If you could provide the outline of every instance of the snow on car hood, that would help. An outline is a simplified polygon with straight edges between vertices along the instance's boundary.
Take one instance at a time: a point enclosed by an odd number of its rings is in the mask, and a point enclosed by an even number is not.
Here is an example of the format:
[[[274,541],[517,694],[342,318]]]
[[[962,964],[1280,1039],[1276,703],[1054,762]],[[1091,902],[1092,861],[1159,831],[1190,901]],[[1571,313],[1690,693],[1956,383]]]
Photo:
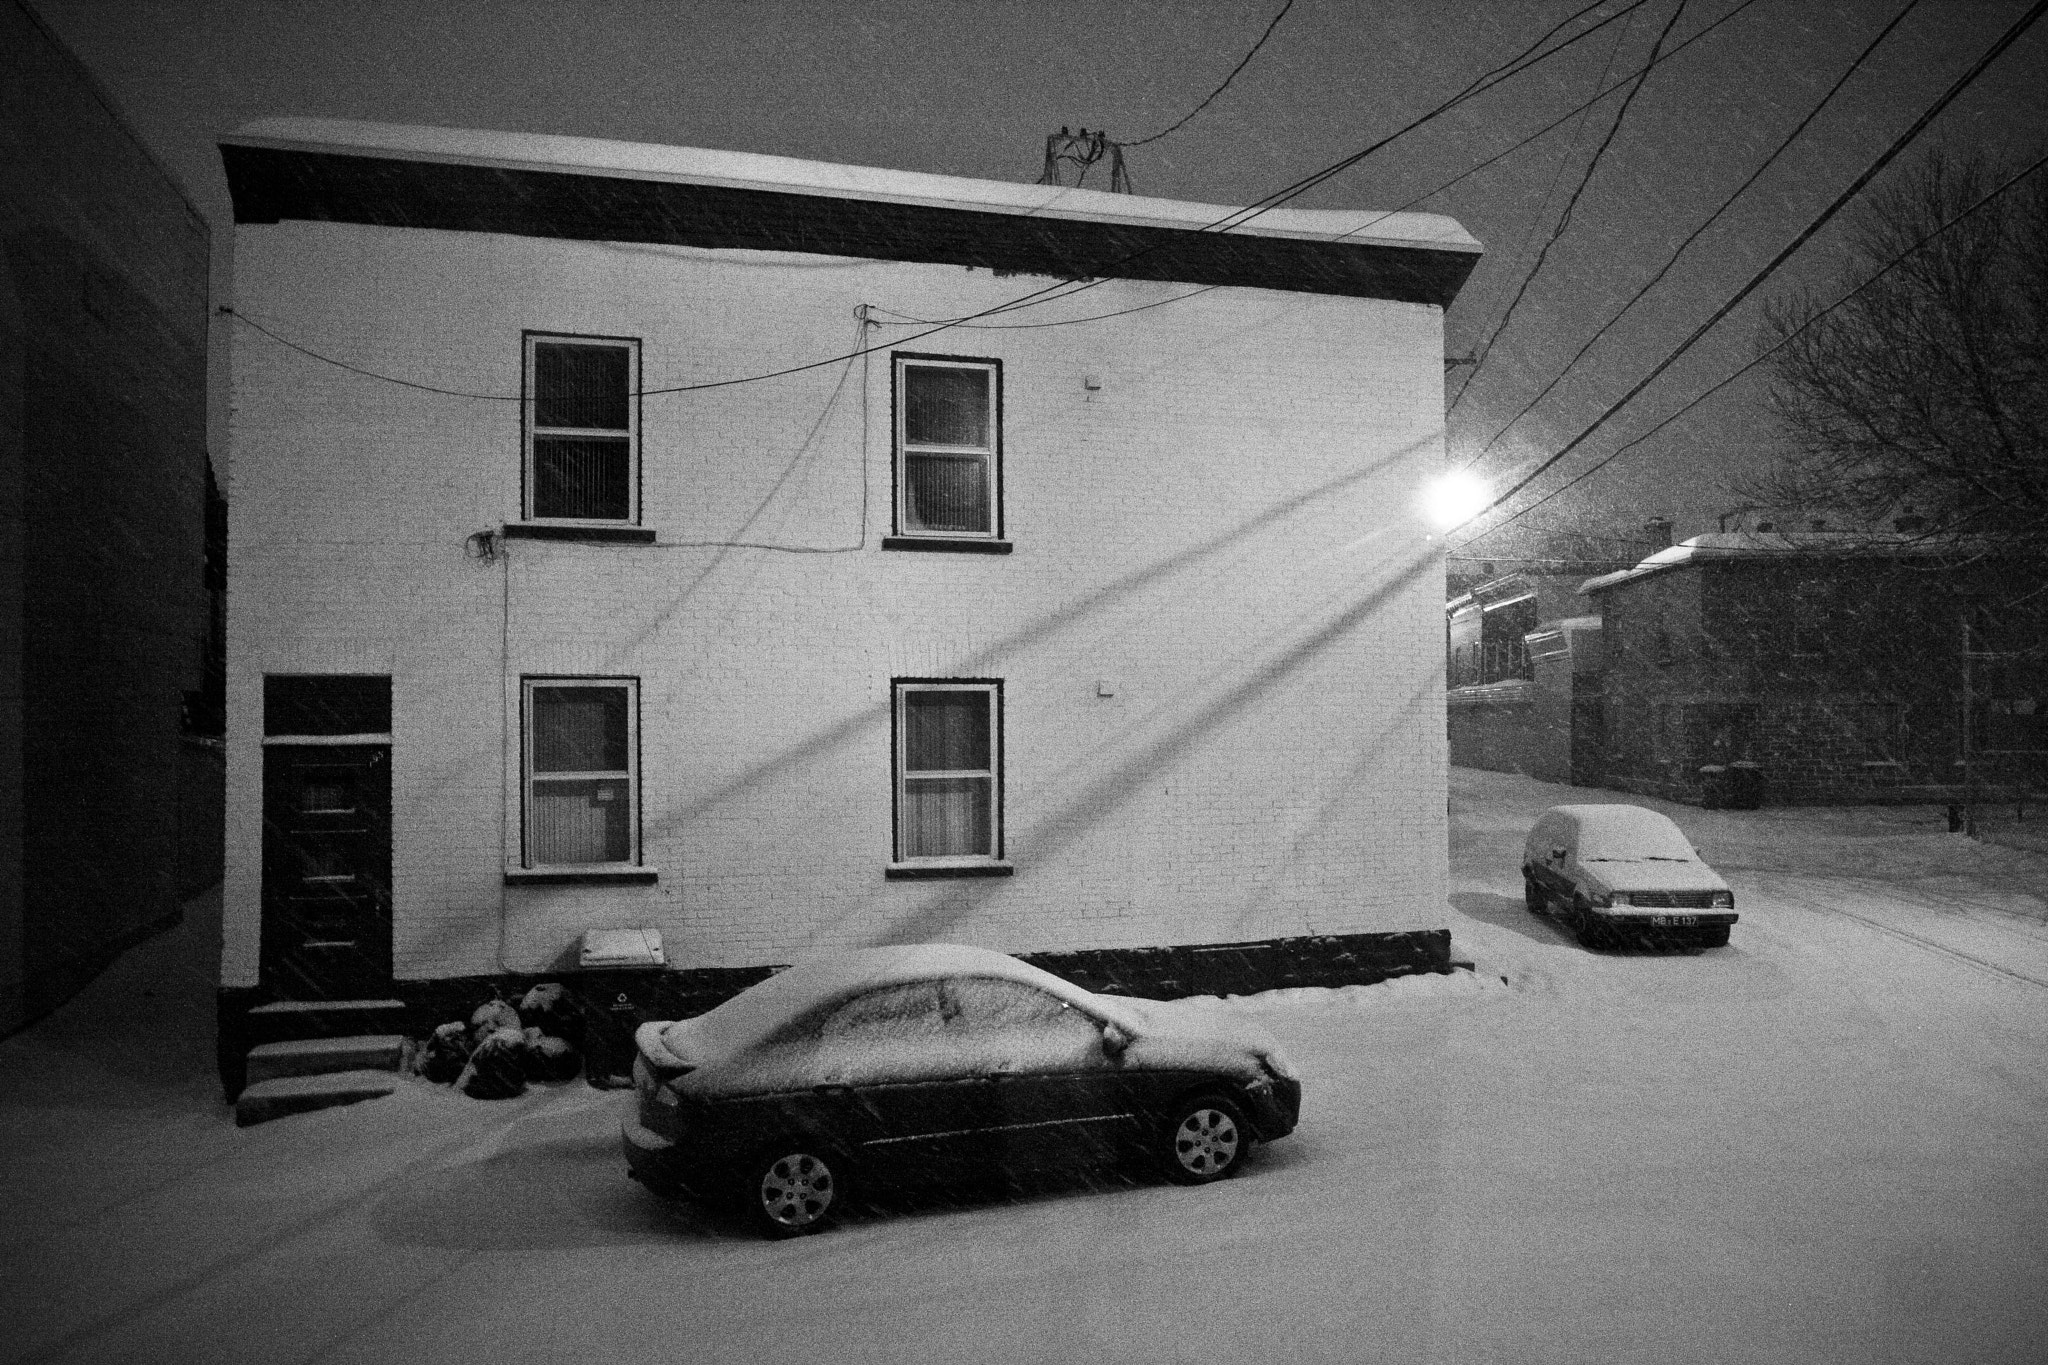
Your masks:
[[[1118,1023],[1134,1036],[1124,1060],[1148,1069],[1172,1069],[1185,1066],[1229,1071],[1248,1081],[1260,1078],[1262,1060],[1279,1076],[1299,1076],[1275,1037],[1262,1026],[1207,1010],[1196,1011],[1168,1002],[1095,996],[1094,1000],[1123,1013]]]
[[[1725,891],[1730,889],[1725,880],[1703,862],[1641,859],[1580,860],[1581,877],[1605,891]]]

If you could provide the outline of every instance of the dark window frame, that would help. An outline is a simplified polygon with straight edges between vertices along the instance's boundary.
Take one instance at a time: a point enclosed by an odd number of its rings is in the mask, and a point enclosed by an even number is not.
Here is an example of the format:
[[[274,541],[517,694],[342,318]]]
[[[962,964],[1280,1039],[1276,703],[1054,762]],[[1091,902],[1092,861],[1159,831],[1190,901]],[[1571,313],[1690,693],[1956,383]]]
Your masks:
[[[894,351],[890,352],[892,484],[890,534],[883,540],[883,549],[910,550],[953,550],[970,553],[1009,553],[1010,546],[1005,537],[1004,480],[1004,387],[1003,360],[993,357]],[[989,465],[990,527],[986,532],[934,531],[907,528],[904,510],[907,493],[904,382],[904,369],[916,365],[979,370],[989,374],[990,400],[988,461]]]
[[[643,514],[644,345],[641,337],[587,334],[545,329],[523,329],[521,333],[520,472],[520,515],[523,523],[550,528],[587,528],[598,531],[641,526]],[[535,506],[534,444],[544,430],[535,422],[535,346],[549,342],[624,348],[630,351],[628,452],[628,516],[619,519],[543,516]]]
[[[890,858],[884,872],[888,879],[916,879],[1009,876],[1013,870],[1007,859],[1006,800],[1006,733],[1003,678],[893,677],[890,682],[890,749],[891,833]],[[975,691],[989,697],[991,786],[990,803],[990,854],[911,858],[903,857],[903,807],[907,772],[904,763],[904,697],[914,691]]]
[[[644,798],[641,679],[638,675],[560,674],[521,674],[519,697],[520,791],[518,867],[507,871],[507,881],[602,879],[621,873],[631,874],[644,867]],[[627,740],[631,802],[629,858],[623,862],[561,863],[536,863],[531,849],[533,810],[533,710],[531,701],[534,687],[565,686],[623,686],[628,688],[630,733]]]

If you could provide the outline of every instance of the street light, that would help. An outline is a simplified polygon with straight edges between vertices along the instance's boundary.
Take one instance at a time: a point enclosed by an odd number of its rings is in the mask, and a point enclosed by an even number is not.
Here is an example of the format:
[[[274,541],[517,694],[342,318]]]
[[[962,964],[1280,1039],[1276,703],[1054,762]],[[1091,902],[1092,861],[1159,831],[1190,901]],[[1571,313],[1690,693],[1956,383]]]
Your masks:
[[[1491,500],[1491,490],[1483,480],[1466,471],[1454,471],[1440,476],[1423,489],[1419,504],[1424,517],[1439,529],[1447,531],[1464,524],[1486,510]]]

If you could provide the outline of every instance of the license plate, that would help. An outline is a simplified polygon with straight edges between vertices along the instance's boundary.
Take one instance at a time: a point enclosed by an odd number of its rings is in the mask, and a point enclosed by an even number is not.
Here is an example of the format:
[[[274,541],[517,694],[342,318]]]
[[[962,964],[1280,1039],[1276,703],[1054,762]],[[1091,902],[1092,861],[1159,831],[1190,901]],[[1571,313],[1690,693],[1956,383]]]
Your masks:
[[[1699,918],[1697,915],[1653,915],[1651,919],[1651,925],[1658,927],[1680,927],[1697,926]]]

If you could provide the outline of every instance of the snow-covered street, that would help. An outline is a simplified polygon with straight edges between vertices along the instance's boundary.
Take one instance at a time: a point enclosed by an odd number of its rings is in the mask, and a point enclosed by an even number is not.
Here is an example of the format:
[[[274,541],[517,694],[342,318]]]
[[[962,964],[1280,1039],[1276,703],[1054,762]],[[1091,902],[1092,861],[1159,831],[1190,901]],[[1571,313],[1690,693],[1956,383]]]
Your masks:
[[[1300,1131],[1257,1154],[1242,1178],[1191,1190],[1156,1183],[989,1188],[958,1199],[899,1197],[819,1237],[771,1244],[627,1182],[615,1143],[627,1097],[571,1082],[490,1104],[418,1082],[388,1099],[236,1130],[212,1076],[209,1016],[217,931],[196,908],[183,928],[137,950],[55,1017],[0,1046],[0,1291],[3,1361],[1071,1361],[2038,1362],[2048,1323],[2048,856],[1967,842],[1915,810],[1705,811],[1661,804],[1735,888],[1741,918],[1730,947],[1695,956],[1589,952],[1521,907],[1520,838],[1544,805],[1628,797],[1453,770],[1453,907],[1417,919],[1449,926],[1470,973],[1182,1007],[1249,1011],[1282,1039],[1306,1078]]]

